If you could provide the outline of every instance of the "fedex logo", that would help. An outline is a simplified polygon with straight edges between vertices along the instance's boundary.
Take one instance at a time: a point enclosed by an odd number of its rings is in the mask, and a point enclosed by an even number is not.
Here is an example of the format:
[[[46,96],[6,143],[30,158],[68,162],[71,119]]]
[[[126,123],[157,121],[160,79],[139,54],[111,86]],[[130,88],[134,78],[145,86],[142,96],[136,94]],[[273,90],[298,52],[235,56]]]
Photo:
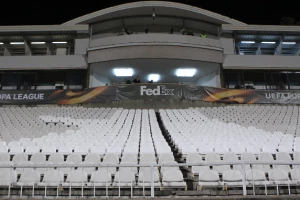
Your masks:
[[[141,96],[145,95],[150,96],[168,95],[174,95],[174,89],[167,89],[166,86],[162,85],[158,85],[157,88],[153,89],[147,89],[147,86],[141,86],[140,89],[141,87],[140,94]]]

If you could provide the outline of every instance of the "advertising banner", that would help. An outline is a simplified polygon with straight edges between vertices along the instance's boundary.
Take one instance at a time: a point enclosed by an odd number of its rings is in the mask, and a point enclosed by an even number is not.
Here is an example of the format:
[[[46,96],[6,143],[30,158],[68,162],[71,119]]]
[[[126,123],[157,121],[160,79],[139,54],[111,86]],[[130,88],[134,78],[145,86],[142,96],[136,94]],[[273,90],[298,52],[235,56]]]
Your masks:
[[[102,103],[107,102],[127,100],[181,100],[202,101],[233,104],[300,104],[300,91],[292,90],[283,91],[267,90],[256,90],[230,89],[207,87],[191,85],[171,84],[133,84],[129,85],[104,86],[82,90],[54,90],[42,91],[38,90],[18,91],[0,91],[0,104],[67,104]]]

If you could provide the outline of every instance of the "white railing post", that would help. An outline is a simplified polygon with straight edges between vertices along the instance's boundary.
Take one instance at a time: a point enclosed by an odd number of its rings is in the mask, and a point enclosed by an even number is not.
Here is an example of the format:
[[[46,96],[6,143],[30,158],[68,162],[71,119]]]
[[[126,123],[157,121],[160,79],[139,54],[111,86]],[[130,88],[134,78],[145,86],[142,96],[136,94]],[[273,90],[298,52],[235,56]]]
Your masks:
[[[151,167],[151,197],[154,198],[154,168],[152,164]]]
[[[243,161],[242,165],[243,177],[242,175],[243,179],[243,195],[246,196],[247,196],[246,180],[246,175],[245,164]]]

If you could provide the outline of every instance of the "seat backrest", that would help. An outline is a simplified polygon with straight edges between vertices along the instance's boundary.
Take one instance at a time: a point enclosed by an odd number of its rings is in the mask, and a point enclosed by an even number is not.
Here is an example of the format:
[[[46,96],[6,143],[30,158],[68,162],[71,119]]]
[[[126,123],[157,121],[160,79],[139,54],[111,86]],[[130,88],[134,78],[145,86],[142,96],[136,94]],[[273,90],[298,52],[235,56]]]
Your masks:
[[[119,162],[119,156],[116,154],[106,154],[103,159],[103,162],[101,163],[106,164],[118,164]]]
[[[9,152],[12,153],[23,153],[24,151],[24,150],[23,146],[17,145],[13,145],[12,147],[11,145]]]
[[[207,162],[220,162],[221,160],[219,155],[215,153],[208,153],[207,155],[206,153],[205,160]]]
[[[223,155],[223,160],[226,161],[238,161],[238,156],[234,153],[227,153]]]
[[[104,170],[98,170],[94,172],[93,172],[91,176],[90,182],[101,183],[110,183],[111,181],[111,175],[108,171]]]
[[[186,163],[196,163],[203,162],[202,157],[201,158],[200,154],[196,153],[191,153],[193,154],[188,154],[186,158]]]
[[[79,154],[69,154],[67,157],[66,161],[69,162],[77,163],[81,163],[82,161],[82,156]]]
[[[174,155],[170,153],[165,153],[167,154],[164,153],[160,155],[159,154],[158,162],[161,163],[165,163],[169,161],[174,161],[175,160]]]
[[[182,172],[179,170],[169,170],[171,171],[167,171],[163,174],[163,178],[162,181],[165,182],[180,182],[184,181]]]
[[[27,148],[26,146],[25,152],[28,153],[39,153],[40,152],[40,148],[37,146],[28,146]]]
[[[140,157],[140,164],[156,164],[157,162],[154,154],[142,154]]]
[[[126,170],[121,170],[117,172],[115,176],[115,180],[113,181],[117,182],[126,183],[134,182],[135,180],[135,174],[131,171],[129,170],[131,169],[124,169]]]
[[[205,171],[201,171],[199,174],[199,181],[204,182],[219,182],[220,180],[218,172],[213,170],[203,170]]]
[[[224,172],[223,175],[223,181],[232,182],[239,182],[243,181],[243,177],[240,171],[238,170],[228,170]]]
[[[85,171],[81,170],[71,170],[67,177],[67,178],[66,182],[73,183],[83,183],[87,182],[87,173]]]
[[[58,148],[58,153],[68,153],[66,154],[72,153],[72,148],[68,146],[62,146]]]
[[[3,153],[7,153],[8,151],[8,146],[4,145],[0,145],[0,152]]]
[[[150,183],[152,179],[151,180],[152,176],[151,178],[152,174],[151,176],[151,170],[140,170],[138,180],[141,183],[145,182],[146,183]],[[158,171],[154,171],[153,174],[153,181],[156,183],[160,181],[159,178],[159,176]]]
[[[101,158],[100,155],[101,154],[91,153],[87,155],[86,156],[84,162],[88,162],[97,164],[100,163]]]
[[[29,170],[24,171],[21,175],[19,182],[27,182],[31,183],[35,182],[36,183],[40,181],[40,173],[38,171],[31,169],[27,169]]]
[[[42,183],[43,182],[50,183],[62,183],[64,180],[64,174],[59,170],[50,170],[45,173]]]
[[[276,155],[276,160],[287,161],[291,161],[292,160],[290,155],[288,154],[290,153],[284,152],[278,152]]]
[[[12,159],[12,162],[15,163],[26,161],[28,161],[28,155],[24,153],[18,153],[20,154],[15,154]]]
[[[274,159],[271,153],[265,153],[267,152],[263,153],[260,153],[258,157],[258,160],[261,161],[274,161]]]
[[[9,169],[1,169],[0,172],[0,183],[11,182],[9,183],[17,182],[17,175],[16,171]]]
[[[289,180],[289,176],[287,171],[282,169],[273,169],[268,172],[270,182],[271,181],[285,181]]]
[[[64,156],[61,154],[51,154],[49,157],[48,161],[52,162],[52,163],[56,164],[64,162]]]
[[[42,161],[46,161],[46,156],[43,154],[33,154],[30,159],[30,161],[32,161],[34,163],[41,162]]]
[[[42,147],[42,153],[55,153],[56,152],[56,148],[55,147],[50,145],[45,145],[47,146]]]
[[[291,172],[291,179],[294,180],[298,180],[299,182],[300,178],[300,168],[295,168],[297,169],[293,169]]]
[[[255,161],[256,159],[255,155],[251,153],[242,153],[241,156],[241,160],[244,161]]]
[[[10,161],[10,155],[7,153],[0,153],[0,162],[3,161]]]

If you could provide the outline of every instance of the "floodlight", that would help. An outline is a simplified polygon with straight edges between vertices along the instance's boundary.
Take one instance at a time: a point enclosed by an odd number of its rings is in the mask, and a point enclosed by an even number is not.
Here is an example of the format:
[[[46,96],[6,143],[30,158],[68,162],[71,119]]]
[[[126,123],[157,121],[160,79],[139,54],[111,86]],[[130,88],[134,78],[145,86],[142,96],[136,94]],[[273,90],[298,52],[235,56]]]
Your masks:
[[[133,69],[129,68],[118,68],[114,69],[114,74],[118,77],[122,77],[133,76]]]
[[[45,44],[45,42],[31,42],[31,44]]]
[[[159,81],[160,77],[160,75],[158,74],[151,74],[148,76],[148,80],[151,81],[151,79],[154,83],[155,82]]]
[[[196,71],[196,69],[188,68],[184,68],[186,69],[178,69],[176,72],[176,76],[181,77],[193,77],[195,75]]]
[[[277,42],[265,41],[261,43],[265,44],[275,44]]]
[[[254,44],[256,42],[254,41],[241,41],[241,43],[246,44]]]
[[[15,45],[23,45],[25,43],[23,42],[10,42],[10,44]]]
[[[56,41],[51,43],[55,44],[66,44],[68,42],[62,41]]]
[[[282,42],[282,44],[289,45],[293,45],[297,43],[295,42]]]

